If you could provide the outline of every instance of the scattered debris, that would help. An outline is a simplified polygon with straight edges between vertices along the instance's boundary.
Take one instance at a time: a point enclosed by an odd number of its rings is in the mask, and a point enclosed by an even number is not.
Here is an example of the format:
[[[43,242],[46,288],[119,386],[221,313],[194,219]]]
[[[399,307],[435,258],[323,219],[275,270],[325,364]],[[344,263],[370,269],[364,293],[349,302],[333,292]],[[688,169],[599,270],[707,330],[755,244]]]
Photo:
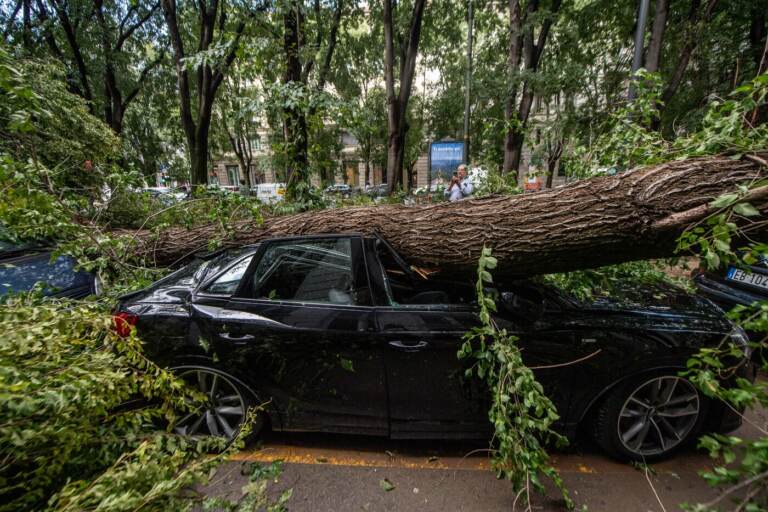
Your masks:
[[[387,492],[391,491],[395,489],[395,487],[387,478],[383,478],[385,479],[380,480],[379,484],[382,489]]]

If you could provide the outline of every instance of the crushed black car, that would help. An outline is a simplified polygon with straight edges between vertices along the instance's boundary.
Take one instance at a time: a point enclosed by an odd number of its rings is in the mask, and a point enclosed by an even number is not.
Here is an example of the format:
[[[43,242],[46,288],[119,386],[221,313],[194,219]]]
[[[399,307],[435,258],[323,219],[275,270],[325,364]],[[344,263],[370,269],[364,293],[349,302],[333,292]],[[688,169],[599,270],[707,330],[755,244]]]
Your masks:
[[[175,427],[180,434],[235,437],[248,405],[268,403],[257,428],[380,435],[395,438],[487,438],[490,434],[487,393],[480,382],[465,376],[465,362],[456,358],[465,332],[478,324],[472,274],[450,275],[417,273],[382,238],[351,234],[273,239],[195,261],[153,285],[123,298],[115,314],[116,328],[126,335],[134,325],[151,358],[175,371],[209,397],[204,410],[181,419]],[[702,347],[714,346],[726,339],[745,345],[744,333],[726,320],[720,309],[705,299],[668,287],[629,290],[627,294],[591,303],[581,303],[553,288],[524,278],[496,283],[499,300],[498,325],[518,335],[526,364],[531,367],[560,412],[559,430],[571,438],[586,429],[612,457],[650,461],[666,457],[703,431],[727,432],[739,426],[740,416],[704,396],[680,374],[689,358]],[[746,358],[739,367],[740,375],[752,379],[753,367]]]

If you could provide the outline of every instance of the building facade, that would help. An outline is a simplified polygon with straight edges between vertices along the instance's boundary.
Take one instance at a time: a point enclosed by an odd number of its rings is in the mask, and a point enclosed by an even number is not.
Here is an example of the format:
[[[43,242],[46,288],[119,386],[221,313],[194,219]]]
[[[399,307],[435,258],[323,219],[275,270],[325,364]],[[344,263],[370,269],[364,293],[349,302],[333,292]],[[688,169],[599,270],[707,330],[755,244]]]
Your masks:
[[[357,139],[349,132],[342,132],[340,139],[342,147],[334,176],[334,184],[347,184],[353,187],[375,186],[386,182],[385,170],[378,164],[370,163],[369,170],[368,183],[366,183],[366,164],[361,158]],[[251,142],[253,150],[253,160],[248,170],[251,184],[282,182],[284,179],[273,166],[269,147],[269,133],[263,129]],[[245,176],[234,153],[229,152],[217,155],[213,158],[209,176],[209,183],[225,187],[237,187]],[[542,189],[546,182],[546,169],[531,164],[532,146],[526,145],[523,150],[518,178],[520,188],[529,188],[535,179]],[[427,187],[429,180],[433,184],[445,184],[450,176],[434,175],[429,174],[429,156],[425,153],[418,158],[414,166],[415,188]],[[566,179],[558,165],[552,180],[553,187],[565,183]],[[311,185],[321,187],[321,178],[314,173],[310,178]],[[407,182],[407,171],[403,170],[403,183]]]

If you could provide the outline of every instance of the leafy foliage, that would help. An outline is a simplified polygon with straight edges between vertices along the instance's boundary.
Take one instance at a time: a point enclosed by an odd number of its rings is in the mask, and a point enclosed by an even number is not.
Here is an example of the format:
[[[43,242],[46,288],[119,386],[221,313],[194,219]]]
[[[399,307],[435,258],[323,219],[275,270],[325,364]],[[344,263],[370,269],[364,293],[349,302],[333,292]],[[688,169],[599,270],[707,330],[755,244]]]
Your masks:
[[[497,327],[492,317],[497,305],[485,287],[492,284],[491,270],[496,267],[496,259],[492,257],[490,248],[484,248],[478,263],[476,289],[481,326],[474,328],[464,336],[464,342],[458,354],[459,359],[471,358],[474,362],[466,371],[468,378],[473,375],[487,383],[491,396],[489,419],[494,428],[493,449],[493,467],[499,476],[510,480],[516,493],[515,506],[520,498],[526,505],[531,503],[531,491],[544,492],[542,476],[550,478],[561,491],[564,499],[570,509],[574,505],[557,471],[549,462],[549,457],[541,443],[548,441],[561,445],[567,444],[565,438],[551,430],[551,426],[559,417],[553,403],[544,393],[542,386],[537,382],[531,369],[524,364],[516,337]]]
[[[156,366],[143,356],[139,339],[133,336],[122,338],[111,331],[111,320],[100,306],[87,303],[58,303],[40,300],[30,295],[13,297],[0,305],[0,321],[5,329],[0,344],[0,454],[4,461],[0,474],[0,510],[36,510],[49,507],[58,510],[174,510],[187,508],[192,503],[204,504],[205,498],[192,490],[192,486],[208,482],[213,469],[226,459],[242,442],[225,449],[223,440],[215,438],[185,438],[163,431],[159,425],[172,423],[178,411],[186,411],[196,403],[195,398],[171,373]],[[263,488],[249,488],[257,494],[242,502],[264,501]],[[211,450],[220,451],[217,456],[207,455]]]
[[[119,141],[104,123],[93,117],[89,112],[85,101],[69,92],[66,87],[64,71],[61,66],[44,61],[15,59],[4,46],[0,46],[0,152],[11,156],[24,164],[39,165],[42,179],[47,189],[56,193],[74,190],[84,193],[90,193],[111,170],[111,165],[119,153]]]
[[[661,163],[671,159],[730,152],[738,155],[764,149],[768,144],[768,124],[754,126],[751,121],[755,109],[763,107],[768,103],[768,72],[760,75],[732,91],[727,99],[716,99],[710,102],[699,126],[688,134],[683,134],[672,141],[665,139],[660,132],[652,128],[653,121],[658,115],[658,109],[661,104],[660,93],[661,84],[658,75],[641,72],[637,82],[637,98],[610,115],[607,128],[591,145],[576,147],[567,161],[567,172],[572,176],[580,178],[624,170],[637,166]]]
[[[651,285],[663,283],[676,285],[682,288],[690,288],[690,282],[685,279],[676,279],[671,277],[665,262],[653,261],[634,261],[621,264],[558,274],[549,274],[541,276],[541,280],[565,292],[580,301],[588,302],[603,296],[610,296],[616,292],[619,287],[629,285],[633,287],[640,285]]]
[[[722,401],[733,410],[738,411],[759,406],[763,408],[768,407],[768,387],[763,380],[752,381],[736,375],[736,369],[752,356],[761,372],[768,372],[768,301],[760,301],[748,306],[739,305],[727,314],[730,319],[749,333],[747,345],[726,338],[719,347],[703,349],[688,362],[686,375],[709,397]],[[712,434],[703,436],[698,443],[718,462],[712,470],[702,472],[702,476],[710,485],[722,488],[720,496],[708,503],[689,505],[687,509],[702,512],[714,511],[731,501],[735,508],[756,511],[768,511],[768,431],[750,421],[762,434],[757,440],[747,440],[731,435]],[[768,257],[768,245],[745,237],[750,242],[736,250],[733,244],[761,222],[754,220],[757,210],[744,199],[750,190],[745,184],[732,193],[723,194],[711,203],[714,212],[701,222],[690,227],[679,239],[680,252],[695,249],[704,255],[703,261],[708,268],[714,270],[725,264],[740,266],[755,264],[758,259]]]

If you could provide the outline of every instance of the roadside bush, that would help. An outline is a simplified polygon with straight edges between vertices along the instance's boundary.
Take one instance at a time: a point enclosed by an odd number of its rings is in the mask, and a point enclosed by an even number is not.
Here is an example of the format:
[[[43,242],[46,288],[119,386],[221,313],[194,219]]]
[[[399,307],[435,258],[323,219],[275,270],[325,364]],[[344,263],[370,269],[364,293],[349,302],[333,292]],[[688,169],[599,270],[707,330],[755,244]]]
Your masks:
[[[224,449],[223,440],[185,438],[163,431],[158,425],[173,423],[175,410],[188,410],[193,397],[181,381],[143,357],[139,340],[133,336],[124,339],[111,332],[111,319],[95,304],[42,301],[31,295],[10,298],[0,305],[0,324],[4,327],[0,342],[0,438],[0,511],[43,510],[175,510],[185,508],[195,503],[204,504],[205,498],[193,491],[193,485],[207,483],[212,471],[238,446],[233,446],[214,456],[207,453]],[[265,503],[262,485],[257,495],[246,496],[241,503],[229,503],[228,508],[234,509],[241,504]]]

